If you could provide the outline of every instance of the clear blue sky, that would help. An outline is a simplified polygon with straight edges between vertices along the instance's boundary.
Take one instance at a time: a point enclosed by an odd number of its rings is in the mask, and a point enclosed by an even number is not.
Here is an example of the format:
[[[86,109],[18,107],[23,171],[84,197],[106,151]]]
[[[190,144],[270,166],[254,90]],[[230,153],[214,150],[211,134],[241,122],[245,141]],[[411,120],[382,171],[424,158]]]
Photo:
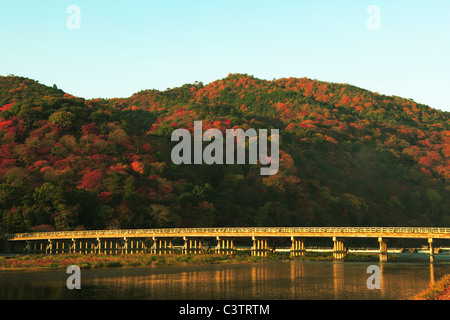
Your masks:
[[[219,0],[102,1],[96,0],[71,0],[9,1],[1,0],[0,5],[0,75],[14,74],[31,78],[48,85],[55,84],[66,92],[86,98],[127,97],[142,89],[165,89],[196,81],[206,83],[226,77],[228,73],[247,73],[263,79],[286,77],[306,77],[326,81],[352,84],[372,91],[409,98],[442,110],[450,111],[450,1],[424,0],[355,1]],[[77,5],[81,11],[81,29],[70,30],[65,24],[70,15],[66,11],[70,5]],[[380,8],[380,29],[370,30],[366,23],[371,14],[366,11],[371,4]]]

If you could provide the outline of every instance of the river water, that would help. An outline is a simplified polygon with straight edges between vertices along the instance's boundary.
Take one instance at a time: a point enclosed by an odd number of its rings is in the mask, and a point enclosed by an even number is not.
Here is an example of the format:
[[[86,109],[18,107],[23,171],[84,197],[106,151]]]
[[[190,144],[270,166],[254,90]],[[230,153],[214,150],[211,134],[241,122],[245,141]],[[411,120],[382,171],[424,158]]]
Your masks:
[[[153,300],[220,300],[224,299],[251,300],[255,299],[266,300],[352,300],[356,299],[371,300],[400,300],[405,299],[426,288],[432,283],[450,272],[450,254],[445,260],[437,256],[434,263],[428,263],[428,255],[415,254],[413,259],[404,256],[394,261],[376,262],[348,261],[344,262],[324,261],[297,261],[195,266],[181,266],[87,270],[81,270],[81,290],[69,290],[66,285],[66,281],[69,276],[65,271],[14,273],[0,273],[0,300],[32,300],[36,299],[55,300],[87,299],[92,300],[132,300],[140,299]],[[370,275],[366,269],[371,265],[380,266],[381,276],[381,289],[368,289],[367,280]]]

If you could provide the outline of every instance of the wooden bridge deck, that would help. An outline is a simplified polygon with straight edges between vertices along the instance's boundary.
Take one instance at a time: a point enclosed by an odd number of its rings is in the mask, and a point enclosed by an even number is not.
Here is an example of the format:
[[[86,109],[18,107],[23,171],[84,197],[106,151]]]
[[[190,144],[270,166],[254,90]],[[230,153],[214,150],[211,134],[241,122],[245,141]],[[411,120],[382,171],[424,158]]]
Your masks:
[[[11,234],[7,236],[7,251],[35,253],[90,253],[123,254],[145,252],[168,254],[176,252],[173,240],[181,238],[184,242],[181,253],[204,253],[203,240],[210,238],[217,240],[217,244],[213,250],[218,253],[231,254],[235,252],[234,240],[241,238],[252,238],[253,244],[251,249],[252,255],[267,255],[270,250],[267,238],[288,238],[293,242],[290,251],[293,256],[302,256],[306,253],[305,239],[313,237],[333,238],[333,258],[338,259],[344,259],[348,252],[344,245],[344,238],[378,238],[379,245],[380,261],[385,261],[387,257],[387,249],[386,238],[427,239],[430,250],[430,262],[434,260],[434,239],[450,239],[450,228],[372,227],[228,227],[226,228],[192,228],[148,229],[104,230],[69,231],[24,233]]]
[[[106,230],[66,231],[49,232],[21,233],[8,235],[6,240],[13,241],[19,241],[71,239],[99,239],[130,238],[176,238],[191,237],[204,238],[231,237],[235,238],[250,237],[329,237],[352,238],[391,238],[450,239],[450,228],[406,227],[228,227],[224,228],[182,228],[160,229],[140,229]]]

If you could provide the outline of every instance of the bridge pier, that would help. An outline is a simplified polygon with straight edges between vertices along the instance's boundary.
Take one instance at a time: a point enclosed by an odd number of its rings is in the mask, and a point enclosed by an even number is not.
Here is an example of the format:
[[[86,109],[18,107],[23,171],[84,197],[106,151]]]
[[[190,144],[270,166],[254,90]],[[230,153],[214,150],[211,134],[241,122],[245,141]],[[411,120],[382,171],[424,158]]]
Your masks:
[[[95,249],[95,253],[97,254],[101,254],[102,250],[101,245],[101,241],[98,237],[96,240],[97,244],[94,249]]]
[[[132,254],[142,252],[140,253],[146,252],[147,248],[147,247],[144,242],[144,240],[134,239],[129,239],[127,243],[127,248],[129,253],[130,252]]]
[[[105,239],[104,242],[104,254],[111,254],[112,252],[112,241],[109,241]]]
[[[220,237],[216,237],[217,241],[217,245],[215,251],[218,254],[225,254],[229,255],[234,254],[236,250],[234,244],[234,239],[224,239]]]
[[[70,246],[70,253],[72,254],[76,254],[77,252],[77,244],[78,244],[76,239],[72,239],[72,242]]]
[[[341,260],[344,259],[347,254],[347,252],[345,249],[343,239],[335,237],[333,237],[333,244],[334,242],[333,251],[333,258],[337,260]]]
[[[53,240],[49,239],[48,238],[48,243],[46,247],[46,253],[51,254],[53,253]]]
[[[185,254],[192,254],[190,253],[196,254],[200,254],[204,253],[204,249],[202,239],[200,238],[196,238],[186,237],[187,236],[183,237],[184,243],[184,245],[182,249],[182,253]]]
[[[40,241],[35,241],[34,244],[34,253],[43,253],[43,243]]]
[[[69,246],[69,253],[74,254],[78,253],[77,252],[77,243],[76,239],[72,238],[71,243]]]
[[[62,241],[61,244],[61,251],[62,253],[66,253],[66,245],[65,241]]]
[[[123,239],[122,251],[121,249],[122,254],[129,254],[128,249],[128,240],[125,236]]]
[[[129,251],[130,254],[134,254],[135,253],[134,250],[135,252],[134,247],[134,241],[133,239],[129,239],[127,243],[127,247]]]
[[[130,246],[130,252],[131,254],[138,253],[138,249],[139,243],[135,240],[131,239],[129,240]],[[136,246],[137,248],[135,248]]]
[[[434,251],[433,238],[429,238],[428,240],[430,251],[430,261],[431,263],[434,262]]]
[[[265,238],[260,238],[253,236],[252,238],[253,242],[252,251],[252,256],[267,256],[269,248],[268,247],[267,239]]]
[[[41,241],[37,241],[37,243],[35,243],[34,250],[35,248],[35,253],[44,253],[43,246],[43,242]],[[36,244],[38,244],[39,248],[36,248]]]
[[[379,254],[380,262],[387,261],[387,245],[386,241],[383,240],[383,238],[379,237],[378,240],[380,248],[379,250]]]
[[[174,253],[173,242],[172,244],[172,239],[163,238],[159,238],[153,237],[153,242],[151,250],[151,253],[156,254],[170,254]]]
[[[304,239],[302,238],[291,237],[292,244],[290,252],[290,256],[304,256],[306,252],[305,246],[304,243]]]
[[[118,254],[123,252],[123,246],[121,243],[123,240],[119,238],[117,239],[105,239],[102,241],[101,239],[97,239],[97,246],[91,246],[93,251],[97,252],[99,254],[104,254],[113,255]],[[78,253],[83,253],[83,250],[86,254],[89,250],[89,243],[87,240],[84,244],[81,240],[77,246],[75,242],[74,247],[75,253],[78,249]]]
[[[55,254],[60,254],[65,253],[65,244],[64,240],[60,241],[55,241]]]
[[[119,241],[117,240],[110,242],[111,246],[111,251],[110,249],[111,254],[117,255],[120,250],[120,248]]]
[[[32,252],[31,243],[30,241],[26,241],[26,243],[25,250],[28,254]]]
[[[213,245],[208,241],[217,239],[216,252],[221,252],[231,253],[235,252],[234,242],[237,239],[252,238],[253,244],[251,248],[251,256],[265,256],[269,253],[268,239],[279,238],[291,239],[290,256],[301,256],[305,254],[305,245],[303,239],[316,238],[333,238],[333,258],[340,260],[348,254],[342,239],[351,238],[369,238],[378,239],[380,261],[387,261],[387,249],[386,238],[422,239],[428,242],[431,263],[435,257],[435,239],[450,239],[450,228],[407,228],[385,227],[329,227],[299,227],[237,228],[198,228],[198,230],[178,228],[174,229],[112,230],[73,231],[43,232],[10,234],[6,235],[0,244],[4,249],[7,245],[7,252],[22,253],[45,253],[50,254],[73,253],[123,254],[142,252],[147,250],[147,241],[157,237],[152,244],[158,253],[172,253],[174,248],[171,239],[179,240],[184,239],[183,253],[200,253],[204,252],[202,239],[207,240],[209,245]]]

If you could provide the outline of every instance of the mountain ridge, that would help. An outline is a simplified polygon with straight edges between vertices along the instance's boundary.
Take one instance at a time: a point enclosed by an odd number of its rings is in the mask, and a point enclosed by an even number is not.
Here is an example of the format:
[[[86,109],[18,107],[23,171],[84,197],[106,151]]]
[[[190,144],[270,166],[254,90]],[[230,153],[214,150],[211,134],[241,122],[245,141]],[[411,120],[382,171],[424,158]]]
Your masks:
[[[1,232],[17,232],[33,230],[65,230],[183,226],[301,226],[305,225],[350,226],[450,226],[450,133],[450,113],[419,104],[410,99],[381,95],[352,85],[331,83],[303,78],[284,78],[273,80],[263,80],[244,74],[230,74],[224,78],[205,84],[197,82],[162,91],[145,89],[126,98],[100,99],[84,99],[24,77],[9,76],[0,78],[0,192]],[[194,120],[203,120],[203,128],[280,129],[280,172],[272,177],[259,177],[257,166],[246,165],[176,166],[170,161],[170,135],[177,127],[192,130]]]

